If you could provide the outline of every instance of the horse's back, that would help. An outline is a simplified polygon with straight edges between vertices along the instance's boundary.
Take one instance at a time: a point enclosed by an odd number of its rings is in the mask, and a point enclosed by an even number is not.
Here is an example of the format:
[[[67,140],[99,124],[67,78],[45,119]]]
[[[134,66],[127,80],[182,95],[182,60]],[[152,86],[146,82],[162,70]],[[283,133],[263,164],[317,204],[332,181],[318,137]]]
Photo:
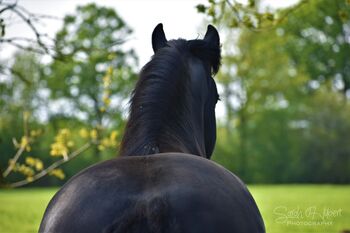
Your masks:
[[[46,211],[39,232],[138,232],[200,233],[265,232],[260,214],[252,197],[241,181],[225,169],[206,159],[191,155],[173,153],[144,156],[123,157],[98,164],[87,169],[72,178],[55,196],[51,201]]]

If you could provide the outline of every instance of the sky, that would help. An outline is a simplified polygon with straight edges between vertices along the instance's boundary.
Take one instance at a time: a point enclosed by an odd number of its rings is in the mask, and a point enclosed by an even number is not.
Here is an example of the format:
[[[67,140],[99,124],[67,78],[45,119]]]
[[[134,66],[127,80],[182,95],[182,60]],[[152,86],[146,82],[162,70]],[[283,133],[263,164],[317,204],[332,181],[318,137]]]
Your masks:
[[[114,8],[121,17],[133,30],[133,35],[127,41],[127,47],[134,48],[139,59],[139,68],[146,64],[153,54],[151,43],[151,35],[154,28],[158,23],[163,23],[164,29],[167,39],[175,39],[179,38],[190,39],[200,38],[204,36],[206,29],[205,20],[206,16],[197,12],[196,5],[201,4],[209,5],[207,0],[97,0],[93,1],[85,0],[18,0],[18,4],[22,6],[32,13],[49,15],[58,17],[63,19],[64,15],[74,13],[77,6],[87,4],[93,2],[101,6],[106,6]],[[34,34],[25,23],[20,24],[18,23],[6,28],[6,37],[18,36],[34,38]],[[47,33],[50,37],[54,38],[55,34],[62,26],[62,20],[45,20],[44,24],[40,25],[40,31]],[[298,0],[262,0],[264,5],[274,8],[284,7],[298,2]],[[15,48],[9,46],[0,47],[0,59],[5,59],[13,56]],[[224,106],[219,102],[216,111],[218,117],[224,116]],[[247,0],[236,0],[242,2]],[[4,0],[8,2],[13,0]],[[220,35],[220,28],[218,28],[219,33]]]
[[[168,39],[183,38],[192,39],[198,37],[198,28],[202,23],[204,16],[197,13],[195,6],[202,1],[198,0],[178,0],[174,1],[170,0],[117,0],[98,0],[94,3],[103,6],[113,7],[121,17],[135,31],[127,42],[129,46],[134,48],[139,58],[139,63],[141,67],[148,61],[153,54],[151,43],[151,34],[155,26],[159,23],[163,23],[165,32]],[[79,0],[19,0],[19,4],[25,7],[29,12],[56,16],[62,18],[69,13],[74,13],[75,9],[78,5],[88,4],[93,1]],[[57,31],[61,28],[62,22],[58,20],[47,20],[43,30],[53,37]],[[23,25],[17,24],[9,28],[7,34],[15,36],[19,31],[23,34],[30,36],[31,32]],[[11,49],[5,54],[10,54]],[[204,35],[205,31],[199,34]]]
[[[118,13],[134,31],[133,36],[128,39],[128,46],[134,48],[139,58],[139,65],[142,66],[148,61],[153,54],[151,43],[151,34],[155,26],[159,23],[163,23],[165,32],[168,39],[175,39],[179,38],[192,39],[205,35],[204,15],[197,13],[195,6],[200,3],[207,4],[207,0],[97,0],[93,1],[81,0],[18,0],[18,3],[23,6],[29,11],[34,13],[50,15],[62,18],[69,13],[74,13],[75,9],[78,5],[83,5],[92,2],[102,6],[106,6],[114,8]],[[23,24],[15,24],[8,28],[6,32],[8,36],[18,36],[19,31],[23,36],[34,36],[27,26]],[[47,20],[41,29],[46,32],[53,38],[55,33],[61,28],[62,24],[61,20]],[[298,1],[296,0],[263,0],[264,3],[273,7],[280,7],[287,6]],[[13,55],[13,48],[6,47],[6,51],[1,51],[0,58]]]

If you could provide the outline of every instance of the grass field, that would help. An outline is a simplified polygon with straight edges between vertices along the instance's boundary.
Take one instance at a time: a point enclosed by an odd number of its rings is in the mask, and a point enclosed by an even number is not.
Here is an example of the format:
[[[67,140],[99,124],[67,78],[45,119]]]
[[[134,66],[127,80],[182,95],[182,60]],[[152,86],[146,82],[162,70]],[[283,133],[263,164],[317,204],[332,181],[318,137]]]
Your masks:
[[[299,232],[306,233],[310,232],[327,233],[339,233],[345,230],[350,230],[350,185],[346,186],[320,185],[251,185],[249,187],[261,211],[266,225],[266,229],[268,233],[294,233]],[[37,232],[40,221],[46,206],[56,189],[19,189],[15,190],[0,190],[0,233],[12,233]]]

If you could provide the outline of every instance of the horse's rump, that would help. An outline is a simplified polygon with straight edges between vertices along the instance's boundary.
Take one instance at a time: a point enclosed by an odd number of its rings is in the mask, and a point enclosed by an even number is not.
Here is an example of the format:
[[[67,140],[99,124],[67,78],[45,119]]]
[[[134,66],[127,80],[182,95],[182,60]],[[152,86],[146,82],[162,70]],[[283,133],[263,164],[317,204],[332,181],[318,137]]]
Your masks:
[[[242,229],[247,229],[258,232],[253,226],[262,225],[255,222],[261,220],[260,216],[255,216],[257,209],[254,201],[240,180],[227,170],[206,159],[191,155],[174,153],[146,156],[124,157],[104,162],[87,169],[70,180],[52,200],[45,214],[56,219],[43,219],[44,223],[50,222],[50,229],[45,229],[45,223],[41,227],[40,232],[58,232],[54,230],[59,228],[61,232],[85,232],[132,233],[136,232],[151,233],[177,233],[196,232],[201,233],[212,232],[229,233],[233,226],[241,225]],[[58,216],[52,213],[56,212],[62,213]],[[79,186],[79,192],[75,191]],[[86,222],[90,224],[87,228]]]

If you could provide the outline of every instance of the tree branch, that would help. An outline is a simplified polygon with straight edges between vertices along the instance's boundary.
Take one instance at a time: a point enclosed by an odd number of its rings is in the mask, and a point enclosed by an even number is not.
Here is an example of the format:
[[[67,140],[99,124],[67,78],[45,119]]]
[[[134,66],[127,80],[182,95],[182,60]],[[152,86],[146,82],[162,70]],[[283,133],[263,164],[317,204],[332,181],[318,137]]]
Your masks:
[[[272,26],[260,27],[256,28],[252,27],[245,27],[252,31],[257,32],[272,30],[272,29],[276,28],[276,25],[280,24],[289,14],[293,12],[299,8],[303,5],[309,2],[309,0],[301,0],[299,3],[292,7],[290,7],[287,9],[283,11],[283,15],[274,20]],[[242,5],[234,0],[233,1],[233,3],[230,2],[230,0],[226,0],[227,6],[228,4],[236,16],[239,23],[239,24],[244,25],[245,25],[242,18],[240,16],[240,12],[238,11],[236,5]]]
[[[51,171],[65,163],[71,160],[83,152],[89,149],[92,145],[92,143],[90,142],[88,142],[78,149],[67,156],[66,159],[63,158],[59,160],[52,164],[48,167],[42,171],[34,175],[30,180],[26,179],[13,183],[9,184],[8,187],[13,188],[19,187],[33,182],[39,179],[40,179],[50,173]]]
[[[41,38],[43,34],[40,34],[36,28],[33,24],[31,19],[28,17],[27,17],[21,12],[15,8],[10,8],[10,10],[17,14],[23,21],[27,23],[27,25],[31,28],[35,35],[37,40],[38,45],[43,48],[46,53],[49,53],[48,49],[42,41]]]
[[[11,74],[16,76],[27,85],[32,85],[32,82],[26,79],[23,75],[23,74],[13,69],[13,68],[2,65],[0,65],[0,73],[4,74],[5,75],[11,75]],[[6,71],[7,69],[7,73]]]
[[[12,9],[10,8],[15,8],[17,5],[17,0],[14,2],[16,3],[10,4],[4,4],[5,7],[4,8],[0,10],[0,14],[1,14],[6,11]],[[1,1],[0,3],[1,5]]]
[[[15,164],[24,151],[26,146],[21,145],[20,147],[13,158],[14,159],[11,159],[9,164],[7,168],[3,173],[2,175],[4,179],[5,178],[10,174],[13,169],[15,165]]]
[[[20,49],[29,51],[54,57],[54,50],[53,46],[50,46],[49,43],[45,42],[44,39],[48,39],[51,41],[55,41],[46,34],[44,33],[40,33],[35,23],[38,23],[40,19],[45,18],[55,19],[59,19],[58,17],[41,14],[34,14],[30,12],[23,7],[17,4],[17,0],[14,4],[5,4],[0,2],[0,4],[4,6],[0,11],[0,15],[7,11],[13,12],[20,20],[26,24],[35,35],[35,39],[20,37],[4,38],[0,38],[0,43],[7,43]],[[36,46],[27,46],[21,42],[26,42],[31,43]],[[6,23],[6,27],[8,27],[9,23]]]

